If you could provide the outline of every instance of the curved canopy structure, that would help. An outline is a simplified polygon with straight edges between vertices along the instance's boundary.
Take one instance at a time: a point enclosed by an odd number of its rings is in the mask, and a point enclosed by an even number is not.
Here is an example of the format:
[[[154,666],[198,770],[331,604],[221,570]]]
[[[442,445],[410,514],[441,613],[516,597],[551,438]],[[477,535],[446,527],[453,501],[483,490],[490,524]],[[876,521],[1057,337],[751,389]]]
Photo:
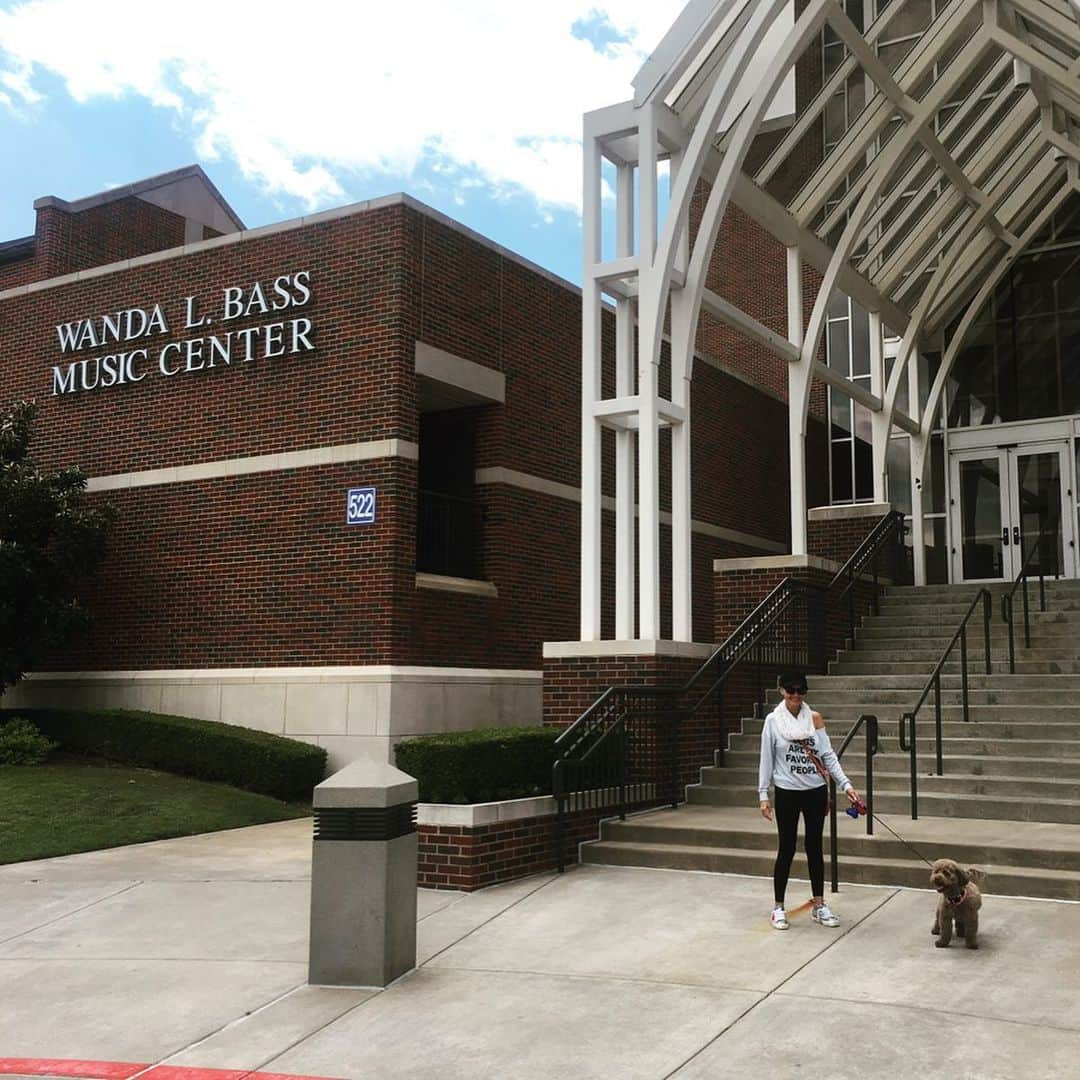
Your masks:
[[[672,425],[673,638],[690,641],[689,384],[699,314],[704,311],[770,349],[789,368],[792,552],[806,552],[805,431],[811,381],[816,376],[843,389],[872,412],[875,492],[883,498],[886,447],[893,427],[910,433],[913,484],[920,485],[932,421],[966,329],[1011,263],[1077,187],[1080,151],[1080,0],[877,0],[808,0],[792,9],[791,0],[692,0],[634,81],[634,99],[586,115],[582,575],[582,640],[599,638],[599,443],[602,424],[617,429],[616,637],[634,637],[632,455],[629,430],[636,427],[640,523],[636,606],[641,638],[658,638],[658,426]],[[706,287],[721,222],[733,202],[788,250],[788,334],[783,337]],[[830,297],[839,290],[871,312],[872,391],[854,386],[818,360]],[[602,293],[617,302],[617,398],[601,399],[599,341]],[[923,408],[908,416],[897,407],[919,350],[943,356]],[[616,258],[601,258],[602,160],[616,166]],[[664,333],[669,336],[672,371],[670,401],[659,398],[657,374]],[[665,157],[670,163],[670,200],[661,220],[656,167]],[[883,326],[902,340],[887,378],[881,352]],[[817,293],[802,301],[803,265],[816,269]],[[691,200],[708,184],[704,209],[691,220]],[[915,499],[915,531],[921,535],[920,500]]]

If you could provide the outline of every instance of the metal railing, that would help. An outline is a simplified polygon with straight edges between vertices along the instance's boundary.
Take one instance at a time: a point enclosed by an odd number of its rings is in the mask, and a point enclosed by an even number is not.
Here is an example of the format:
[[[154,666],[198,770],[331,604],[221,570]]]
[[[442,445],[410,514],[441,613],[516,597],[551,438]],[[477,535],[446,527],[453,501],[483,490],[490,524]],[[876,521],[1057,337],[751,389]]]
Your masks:
[[[911,580],[908,564],[908,550],[905,544],[905,517],[900,511],[890,511],[876,525],[835,576],[829,585],[830,609],[836,611],[846,601],[846,637],[848,641],[854,640],[856,625],[856,587],[861,581],[872,580],[873,586],[871,606],[874,616],[880,612],[881,572],[883,567],[888,567],[893,584],[900,584]]]
[[[774,588],[682,686],[652,687],[621,685],[611,686],[557,738],[552,781],[556,807],[556,866],[563,871],[569,814],[594,809],[624,819],[628,810],[678,802],[684,749],[696,747],[702,760],[709,753],[718,764],[724,764],[726,733],[724,705],[738,694],[740,708],[751,705],[753,715],[758,717],[779,672],[786,670],[824,673],[830,656],[829,611],[848,599],[850,633],[854,633],[855,586],[869,574],[876,585],[872,603],[877,606],[887,544],[897,543],[894,567],[903,567],[903,515],[893,511],[878,522],[828,587],[788,577]]]
[[[819,672],[824,665],[824,588],[787,578],[772,591],[682,686],[650,687],[623,684],[610,687],[557,739],[552,788],[556,803],[556,861],[559,871],[564,870],[568,814],[584,810],[606,810],[623,820],[631,808],[679,803],[681,766],[680,739],[697,738],[703,757],[707,745],[722,765],[724,750],[723,686],[741,663],[748,661],[758,702],[763,701],[767,675],[787,667]]]
[[[878,721],[876,716],[863,713],[852,727],[836,753],[839,760],[864,723],[866,724],[866,744],[865,748],[866,764],[865,802],[867,807],[866,820],[866,835],[873,835],[873,793],[874,789],[873,772],[873,760],[878,751]],[[830,852],[831,892],[839,892],[839,866],[837,824],[836,785],[831,775],[829,779],[830,829]]]
[[[929,678],[915,707],[901,715],[899,730],[900,750],[908,753],[910,758],[911,818],[918,819],[917,746],[916,716],[933,689],[934,695],[936,759],[936,773],[943,776],[942,735],[942,702],[941,679],[942,671],[956,645],[960,643],[961,696],[964,722],[969,722],[969,696],[967,662],[967,624],[981,601],[983,611],[984,661],[986,675],[991,673],[990,627],[992,607],[992,598],[988,589],[984,588],[978,591]]]
[[[1024,630],[1024,648],[1031,649],[1028,583],[1032,570],[1032,562],[1038,554],[1039,597],[1040,611],[1045,612],[1046,607],[1043,554],[1045,550],[1044,544],[1057,537],[1055,533],[1042,532],[1024,560],[1022,567],[1010,591],[1002,596],[1002,617],[1008,627],[1009,665],[1010,674],[1015,674],[1014,611],[1014,595],[1020,587],[1022,594]],[[1055,557],[1054,578],[1059,578],[1058,561]]]

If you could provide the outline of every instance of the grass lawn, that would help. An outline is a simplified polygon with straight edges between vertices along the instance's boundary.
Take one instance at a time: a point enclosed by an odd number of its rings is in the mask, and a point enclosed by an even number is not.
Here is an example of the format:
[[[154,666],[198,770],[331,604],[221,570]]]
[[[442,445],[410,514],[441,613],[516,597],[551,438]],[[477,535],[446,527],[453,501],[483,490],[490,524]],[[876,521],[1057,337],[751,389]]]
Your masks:
[[[54,856],[308,816],[311,808],[223,785],[151,770],[110,764],[94,759],[58,758],[46,764],[32,767],[0,766],[0,864]]]

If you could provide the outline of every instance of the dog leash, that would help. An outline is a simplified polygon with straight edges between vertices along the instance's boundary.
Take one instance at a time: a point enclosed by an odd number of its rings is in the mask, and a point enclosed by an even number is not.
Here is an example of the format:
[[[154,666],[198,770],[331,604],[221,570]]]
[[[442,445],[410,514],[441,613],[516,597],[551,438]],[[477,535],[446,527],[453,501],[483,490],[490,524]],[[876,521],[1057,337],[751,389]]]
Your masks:
[[[903,845],[925,863],[929,867],[933,870],[933,864],[928,860],[909,843],[900,836],[878,816],[874,813],[873,818],[877,823],[881,825],[889,832]]]
[[[827,787],[830,776],[816,752],[810,747],[808,740],[800,740],[796,743],[802,748],[826,784]],[[919,858],[929,867],[933,869],[932,863],[928,860],[878,816],[874,813],[873,819],[884,828],[905,847]],[[826,814],[829,809],[829,800],[827,792],[826,797]]]

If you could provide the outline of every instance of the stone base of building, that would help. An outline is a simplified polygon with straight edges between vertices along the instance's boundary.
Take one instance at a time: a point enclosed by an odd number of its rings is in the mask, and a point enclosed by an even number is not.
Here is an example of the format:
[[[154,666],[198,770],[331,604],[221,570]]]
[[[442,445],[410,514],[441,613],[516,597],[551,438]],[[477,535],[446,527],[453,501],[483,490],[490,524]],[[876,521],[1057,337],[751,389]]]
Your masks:
[[[136,709],[235,724],[284,735],[327,748],[330,771],[361,758],[394,762],[394,744],[410,736],[491,726],[532,726],[541,723],[541,673],[536,671],[392,666],[353,667],[35,673],[0,698],[5,708]]]

